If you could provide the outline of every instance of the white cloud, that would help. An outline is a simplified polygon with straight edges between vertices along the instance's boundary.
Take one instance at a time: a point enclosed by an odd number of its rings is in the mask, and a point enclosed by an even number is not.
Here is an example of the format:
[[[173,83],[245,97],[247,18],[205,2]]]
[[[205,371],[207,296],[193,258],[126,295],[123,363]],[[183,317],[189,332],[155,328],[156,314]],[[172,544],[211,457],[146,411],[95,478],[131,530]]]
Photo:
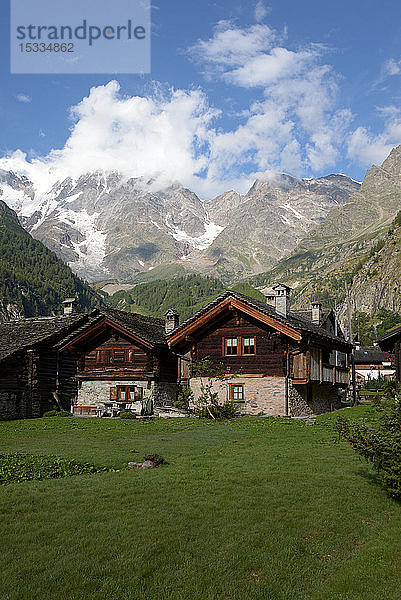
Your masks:
[[[380,107],[377,110],[384,121],[384,127],[382,132],[378,134],[372,132],[369,128],[360,126],[351,134],[348,144],[348,155],[351,159],[355,160],[364,166],[370,166],[373,164],[381,164],[395,146],[399,145],[401,140],[401,110],[394,106]]]
[[[401,60],[389,59],[384,63],[383,68],[383,72],[384,76],[393,76],[401,74]]]
[[[338,157],[344,134],[352,119],[350,110],[338,107],[338,76],[331,67],[322,60],[326,51],[324,45],[312,44],[303,48],[293,49],[285,47],[285,37],[266,25],[254,25],[245,29],[237,28],[230,22],[225,21],[219,23],[212,37],[208,40],[199,40],[191,50],[193,58],[201,65],[208,77],[216,76],[227,84],[259,90],[260,98],[249,108],[247,121],[233,131],[216,136],[212,143],[212,154],[214,161],[210,170],[221,174],[229,168],[230,161],[237,164],[246,161],[258,169],[283,169],[298,174],[307,171],[318,172],[334,164]]]
[[[17,94],[16,98],[19,102],[26,103],[30,103],[32,100],[32,98],[28,95],[22,93],[18,93],[20,94]]]
[[[47,156],[27,161],[25,154],[19,151],[0,160],[0,167],[22,172],[42,188],[51,186],[55,181],[69,177],[76,178],[89,171],[102,170],[108,172],[117,170],[127,177],[157,178],[155,185],[163,186],[177,180],[189,187],[196,188],[200,173],[208,168],[208,145],[213,133],[211,122],[220,112],[210,108],[203,93],[197,90],[192,91],[172,90],[164,93],[159,88],[152,97],[122,96],[118,82],[112,81],[105,85],[92,88],[88,96],[70,110],[73,122],[69,138],[62,149],[52,150]]]
[[[262,0],[258,0],[255,6],[254,14],[255,20],[258,23],[262,21],[271,11],[270,7],[267,7],[264,1]]]
[[[89,171],[119,171],[126,177],[141,177],[151,179],[159,188],[177,180],[204,198],[211,197],[230,189],[245,193],[256,177],[267,177],[278,171],[301,176],[323,174],[335,165],[341,152],[345,156],[347,149],[344,140],[349,137],[348,156],[364,165],[381,161],[401,139],[401,117],[397,107],[386,107],[379,110],[385,124],[382,134],[374,134],[366,128],[360,127],[350,134],[353,116],[349,108],[339,106],[339,77],[324,60],[326,49],[317,44],[299,48],[290,47],[284,36],[266,25],[258,23],[247,28],[240,28],[228,21],[221,21],[209,40],[199,40],[191,49],[191,54],[208,76],[226,84],[251,90],[254,99],[237,116],[237,123],[231,129],[219,127],[222,112],[210,106],[202,90],[167,90],[159,86],[147,97],[122,95],[117,81],[91,88],[88,96],[71,109],[72,127],[64,148],[52,150],[46,157],[36,157],[30,160],[20,151],[0,160],[0,167],[24,173],[36,184],[39,193],[45,193],[57,180],[69,177],[76,178]]]

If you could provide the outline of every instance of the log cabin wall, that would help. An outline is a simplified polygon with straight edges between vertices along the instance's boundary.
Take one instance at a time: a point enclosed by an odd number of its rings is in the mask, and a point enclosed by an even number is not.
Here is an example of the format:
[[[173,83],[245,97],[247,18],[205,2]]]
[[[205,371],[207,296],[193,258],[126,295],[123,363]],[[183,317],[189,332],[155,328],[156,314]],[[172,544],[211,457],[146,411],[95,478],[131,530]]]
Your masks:
[[[77,376],[81,379],[102,379],[109,378],[114,376],[119,378],[136,376],[149,377],[153,376],[155,367],[154,358],[150,350],[147,351],[139,346],[116,334],[117,335],[111,335],[109,339],[95,348],[81,355],[78,362],[78,369]]]
[[[3,361],[0,365],[0,420],[8,420],[28,417],[27,410],[26,393],[27,389],[26,372],[24,357],[22,354],[18,354],[8,360]]]
[[[59,361],[58,384],[57,390],[62,408],[65,410],[71,410],[71,407],[76,400],[78,395],[78,383],[76,377],[77,372],[78,354],[73,351],[69,351],[65,352],[59,353]]]
[[[244,373],[264,375],[279,377],[285,377],[286,370],[285,353],[287,346],[287,341],[271,328],[255,321],[250,317],[241,316],[237,317],[228,316],[218,324],[211,327],[203,334],[201,338],[193,342],[194,349],[193,356],[194,360],[200,360],[208,356],[217,364],[223,364],[227,373]],[[237,338],[238,355],[225,355],[225,340],[230,338]],[[255,338],[255,354],[245,355],[241,346],[243,338]]]

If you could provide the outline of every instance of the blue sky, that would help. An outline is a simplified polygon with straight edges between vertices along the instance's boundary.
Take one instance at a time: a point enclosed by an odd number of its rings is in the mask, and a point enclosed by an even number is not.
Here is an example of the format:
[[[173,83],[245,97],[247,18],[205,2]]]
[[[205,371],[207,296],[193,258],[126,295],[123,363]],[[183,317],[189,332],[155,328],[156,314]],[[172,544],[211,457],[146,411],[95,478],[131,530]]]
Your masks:
[[[340,171],[360,181],[371,164],[381,162],[393,146],[401,143],[401,4],[394,0],[363,0],[329,2],[276,0],[270,2],[221,0],[214,2],[154,0],[152,10],[152,70],[150,75],[11,75],[9,65],[8,2],[2,2],[0,67],[1,71],[0,100],[0,156],[9,156],[17,150],[23,151],[0,165],[21,169],[34,165],[39,177],[49,165],[59,174],[78,174],[80,169],[115,168],[121,163],[121,169],[134,176],[159,174],[162,180],[177,179],[206,198],[233,187],[244,192],[254,178],[266,176],[273,171],[284,171],[300,176],[317,176]]]

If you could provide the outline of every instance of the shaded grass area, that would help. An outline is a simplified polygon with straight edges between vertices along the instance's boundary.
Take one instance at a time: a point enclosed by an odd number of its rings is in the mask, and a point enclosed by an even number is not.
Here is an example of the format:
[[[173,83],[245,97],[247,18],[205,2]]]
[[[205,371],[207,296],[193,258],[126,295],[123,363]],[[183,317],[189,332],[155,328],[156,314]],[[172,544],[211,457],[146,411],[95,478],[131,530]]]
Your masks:
[[[33,480],[53,479],[89,473],[103,472],[110,470],[106,467],[99,467],[86,463],[82,463],[72,460],[67,460],[61,457],[53,456],[44,456],[32,454],[20,453],[0,453],[0,485],[4,485],[9,483],[22,482]]]
[[[261,418],[240,418],[231,422],[213,423],[189,419],[149,422],[89,419],[46,419],[0,423],[1,450],[55,454],[74,460],[121,469],[129,462],[149,453],[160,453],[170,464],[157,470],[113,472],[47,481],[34,481],[0,488],[2,523],[0,599],[9,600],[53,599],[58,600],[164,600],[331,599],[358,600],[395,599],[399,597],[398,558],[400,554],[401,527],[400,506],[386,496],[369,467],[343,442],[339,443],[332,429],[334,415],[321,416],[314,427],[287,419]],[[359,407],[346,412],[353,419],[374,419],[372,407]]]

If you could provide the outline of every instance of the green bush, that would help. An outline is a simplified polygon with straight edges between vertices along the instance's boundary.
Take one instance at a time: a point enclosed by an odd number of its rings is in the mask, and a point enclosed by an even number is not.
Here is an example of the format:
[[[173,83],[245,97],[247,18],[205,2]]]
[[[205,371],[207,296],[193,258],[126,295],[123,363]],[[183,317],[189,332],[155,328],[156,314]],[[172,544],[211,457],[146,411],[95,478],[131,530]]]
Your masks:
[[[239,410],[238,406],[234,403],[230,401],[226,401],[225,403],[221,404],[210,404],[202,407],[198,409],[197,414],[202,418],[221,420],[226,419],[231,419],[239,416]]]
[[[178,393],[177,400],[174,404],[174,407],[180,410],[189,411],[190,405],[194,398],[193,393],[190,387],[186,385],[181,385]]]
[[[51,455],[47,456],[18,453],[0,453],[0,485],[16,482],[21,482],[31,480],[42,480],[66,477],[80,474],[102,472],[112,470],[106,467],[99,467],[86,463],[80,463],[73,460],[69,460]]]
[[[46,411],[43,415],[43,417],[47,418],[48,417],[53,417],[58,416],[59,411],[57,410],[48,410],[50,411]]]
[[[129,411],[122,411],[119,416],[122,419],[136,419],[136,415],[133,413]]]
[[[48,417],[72,417],[72,413],[71,412],[62,410],[62,411],[54,409],[53,410],[47,411],[43,414],[43,417],[47,418]]]
[[[390,497],[401,499],[401,385],[396,388],[388,387],[387,398],[376,409],[379,413],[379,418],[371,423],[356,423],[350,424],[346,418],[342,415],[337,419],[336,428],[340,436],[349,442],[356,452],[372,463],[379,475],[381,482]]]

